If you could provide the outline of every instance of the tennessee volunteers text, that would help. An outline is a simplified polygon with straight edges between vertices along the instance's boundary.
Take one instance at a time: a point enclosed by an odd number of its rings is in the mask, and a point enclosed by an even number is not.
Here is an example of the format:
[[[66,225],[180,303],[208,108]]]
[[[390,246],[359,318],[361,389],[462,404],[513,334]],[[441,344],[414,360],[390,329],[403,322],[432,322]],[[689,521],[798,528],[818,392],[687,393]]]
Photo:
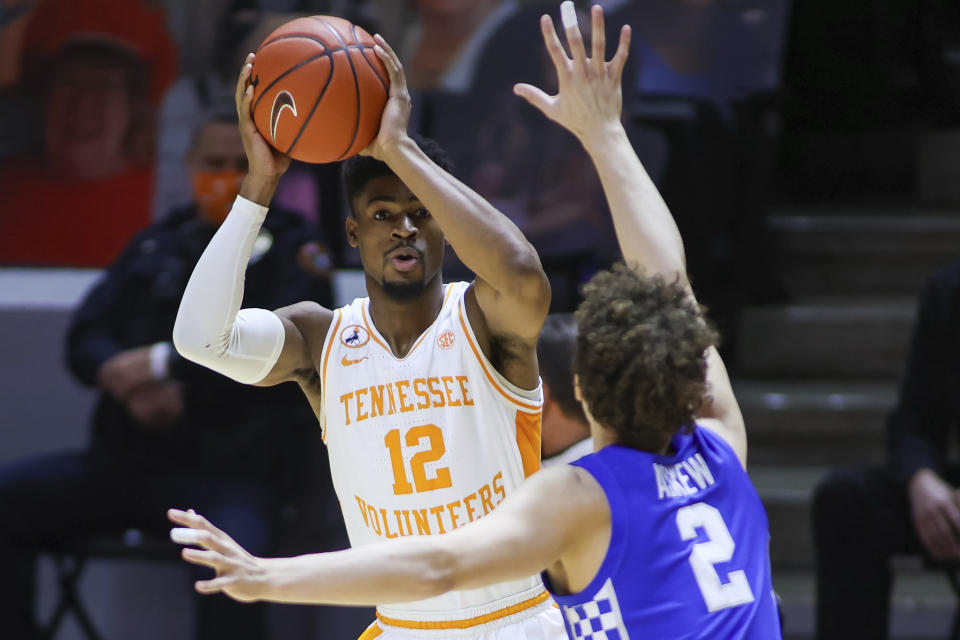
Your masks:
[[[470,395],[468,377],[463,375],[408,379],[357,389],[341,395],[339,399],[344,409],[345,424],[349,426],[353,422],[360,422],[372,418],[410,412],[418,409],[446,407],[474,406],[474,401]]]

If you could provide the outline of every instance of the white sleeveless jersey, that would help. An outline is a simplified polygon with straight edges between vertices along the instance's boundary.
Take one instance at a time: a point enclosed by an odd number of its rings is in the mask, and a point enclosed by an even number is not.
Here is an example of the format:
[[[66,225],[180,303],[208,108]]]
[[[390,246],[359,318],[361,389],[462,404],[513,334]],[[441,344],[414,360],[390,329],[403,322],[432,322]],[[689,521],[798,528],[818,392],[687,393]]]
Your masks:
[[[442,534],[484,516],[539,466],[542,390],[524,391],[507,382],[484,357],[468,322],[464,298],[468,282],[446,284],[443,305],[434,323],[421,335],[404,358],[396,358],[372,322],[367,297],[335,311],[321,360],[322,394],[321,420],[333,479],[352,547],[401,536]],[[497,620],[543,603],[548,597],[538,576],[482,588],[458,591],[420,601],[378,607],[378,619],[389,625],[414,628],[461,629]]]

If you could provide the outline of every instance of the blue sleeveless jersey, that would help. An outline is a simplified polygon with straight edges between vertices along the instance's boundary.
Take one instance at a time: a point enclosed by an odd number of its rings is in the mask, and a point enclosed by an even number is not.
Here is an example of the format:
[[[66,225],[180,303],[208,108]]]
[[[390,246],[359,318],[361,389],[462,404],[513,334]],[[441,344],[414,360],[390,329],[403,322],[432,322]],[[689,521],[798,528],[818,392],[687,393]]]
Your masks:
[[[730,446],[709,429],[697,428],[693,434],[677,434],[673,440],[675,455],[663,456],[613,444],[572,463],[588,471],[602,486],[611,509],[611,539],[607,553],[594,580],[578,595],[553,595],[563,614],[570,640],[675,640],[699,638],[717,640],[768,640],[782,638],[771,578],[768,519],[758,495]],[[552,590],[545,572],[545,584]]]

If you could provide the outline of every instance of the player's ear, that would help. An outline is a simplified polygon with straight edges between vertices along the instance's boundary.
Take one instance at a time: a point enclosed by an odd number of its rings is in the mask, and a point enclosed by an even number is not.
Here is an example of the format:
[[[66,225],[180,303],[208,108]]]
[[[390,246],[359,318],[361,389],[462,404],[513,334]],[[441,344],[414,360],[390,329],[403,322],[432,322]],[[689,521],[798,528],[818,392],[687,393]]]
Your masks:
[[[359,243],[358,236],[358,225],[357,221],[353,215],[348,215],[345,220],[345,226],[348,243],[352,247],[358,247]]]

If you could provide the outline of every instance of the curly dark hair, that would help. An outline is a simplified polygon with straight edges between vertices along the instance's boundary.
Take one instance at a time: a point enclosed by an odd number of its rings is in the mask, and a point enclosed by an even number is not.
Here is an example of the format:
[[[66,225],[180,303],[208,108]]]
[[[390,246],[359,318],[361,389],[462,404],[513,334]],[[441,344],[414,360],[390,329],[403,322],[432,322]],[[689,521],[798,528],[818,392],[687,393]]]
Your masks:
[[[369,156],[356,155],[343,162],[341,168],[341,174],[344,190],[351,213],[353,213],[354,199],[363,189],[370,180],[384,176],[395,175],[386,163]],[[454,166],[448,153],[435,141],[413,133],[412,138],[426,155],[443,170],[453,174]]]
[[[614,430],[618,444],[652,452],[660,452],[678,430],[692,431],[695,426],[695,415],[707,396],[706,351],[719,337],[704,317],[702,310],[688,294],[686,287],[678,281],[668,282],[660,275],[645,277],[622,263],[596,275],[584,288],[585,298],[575,314],[579,330],[574,361],[582,395],[591,414],[602,426]]]

